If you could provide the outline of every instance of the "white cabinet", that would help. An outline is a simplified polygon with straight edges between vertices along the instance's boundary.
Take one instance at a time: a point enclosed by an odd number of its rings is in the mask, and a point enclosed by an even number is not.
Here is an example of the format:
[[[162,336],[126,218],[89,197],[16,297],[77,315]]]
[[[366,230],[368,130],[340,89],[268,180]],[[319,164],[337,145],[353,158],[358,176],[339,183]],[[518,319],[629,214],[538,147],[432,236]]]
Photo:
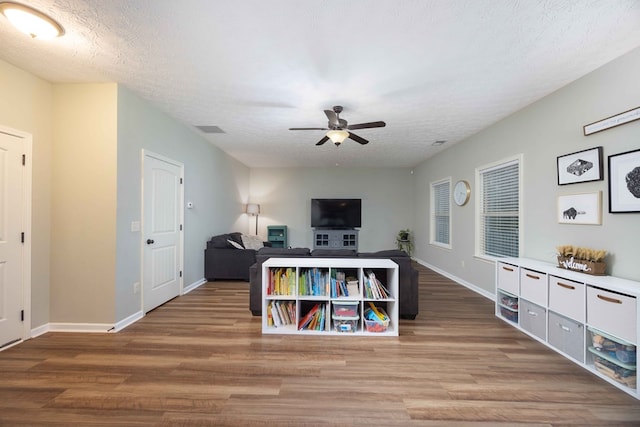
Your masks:
[[[302,258],[270,258],[262,264],[262,333],[267,334],[306,334],[341,335],[398,336],[398,264],[388,259],[344,258],[329,258],[306,257]]]
[[[523,258],[505,258],[496,263],[496,315],[533,338],[547,345],[576,363],[638,399],[640,395],[636,382],[636,366],[637,345],[640,341],[638,323],[640,292],[640,282],[605,276],[594,276],[562,269],[552,264]]]

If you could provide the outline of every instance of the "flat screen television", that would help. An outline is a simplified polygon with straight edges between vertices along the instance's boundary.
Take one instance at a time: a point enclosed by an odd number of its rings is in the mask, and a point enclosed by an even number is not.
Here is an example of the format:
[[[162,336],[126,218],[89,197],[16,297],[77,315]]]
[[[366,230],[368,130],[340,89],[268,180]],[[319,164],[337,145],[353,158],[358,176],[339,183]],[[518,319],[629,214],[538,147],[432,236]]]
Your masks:
[[[325,228],[342,229],[357,228],[361,227],[361,199],[311,199],[311,227],[316,228]]]

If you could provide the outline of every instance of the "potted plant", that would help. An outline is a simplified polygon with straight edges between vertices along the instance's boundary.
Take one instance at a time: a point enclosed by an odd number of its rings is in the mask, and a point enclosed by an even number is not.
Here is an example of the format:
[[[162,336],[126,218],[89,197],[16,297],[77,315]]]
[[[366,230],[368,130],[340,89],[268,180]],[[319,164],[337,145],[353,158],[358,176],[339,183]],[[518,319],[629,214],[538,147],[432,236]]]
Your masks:
[[[397,246],[399,250],[404,250],[410,256],[413,249],[413,243],[410,237],[410,229],[403,229],[398,232],[396,239]]]
[[[397,240],[402,241],[409,241],[410,231],[409,229],[403,229],[399,231],[397,236]]]

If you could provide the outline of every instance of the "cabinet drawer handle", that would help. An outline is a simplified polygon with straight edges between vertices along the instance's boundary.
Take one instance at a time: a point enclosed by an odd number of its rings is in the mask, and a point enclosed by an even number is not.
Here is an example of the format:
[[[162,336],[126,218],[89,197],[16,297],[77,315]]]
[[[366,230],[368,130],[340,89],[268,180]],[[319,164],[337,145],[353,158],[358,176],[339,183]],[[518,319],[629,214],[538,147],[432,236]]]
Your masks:
[[[539,280],[540,278],[541,277],[529,274],[526,274],[526,277],[533,279]]]
[[[600,294],[596,294],[598,298],[607,302],[615,303],[618,304],[622,304],[622,301],[618,299],[612,298]]]
[[[513,272],[514,270],[515,269],[511,268],[503,266],[502,269],[508,271]]]
[[[561,324],[558,324],[558,326],[562,329],[567,332],[571,332],[571,329],[568,327]]]
[[[570,285],[562,283],[563,282],[556,282],[557,285],[567,289],[574,290],[575,290],[575,286]]]
[[[538,316],[538,313],[534,312],[530,310],[527,310],[527,313],[530,315],[536,317],[534,316]]]

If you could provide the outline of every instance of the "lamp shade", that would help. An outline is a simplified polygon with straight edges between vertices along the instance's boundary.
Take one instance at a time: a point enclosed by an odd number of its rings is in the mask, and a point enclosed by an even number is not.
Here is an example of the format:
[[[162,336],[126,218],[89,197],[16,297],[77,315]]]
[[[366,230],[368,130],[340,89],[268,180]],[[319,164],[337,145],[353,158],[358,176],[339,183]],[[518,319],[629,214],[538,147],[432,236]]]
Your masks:
[[[0,2],[0,12],[8,19],[10,23],[20,31],[31,36],[32,38],[47,39],[51,39],[63,35],[65,31],[61,25],[47,15],[28,6],[12,2]]]
[[[329,130],[326,135],[333,143],[338,145],[342,143],[349,135],[349,132],[348,132],[344,130]]]
[[[246,213],[252,215],[256,215],[260,214],[260,206],[259,204],[255,204],[251,203],[246,205]]]

